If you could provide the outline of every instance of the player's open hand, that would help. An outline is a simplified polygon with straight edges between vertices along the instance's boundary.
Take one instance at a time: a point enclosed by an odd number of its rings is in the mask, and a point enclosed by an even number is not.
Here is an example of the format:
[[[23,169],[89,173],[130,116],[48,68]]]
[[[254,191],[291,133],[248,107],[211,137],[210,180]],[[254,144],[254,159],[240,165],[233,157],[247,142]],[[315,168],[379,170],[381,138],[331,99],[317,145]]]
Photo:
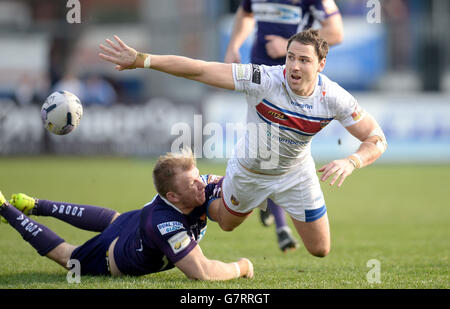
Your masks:
[[[317,171],[323,173],[319,180],[324,181],[334,174],[334,176],[330,184],[331,186],[340,178],[338,185],[340,188],[346,177],[352,173],[355,168],[351,162],[347,159],[337,160],[333,161],[322,167]]]
[[[100,57],[105,60],[116,64],[115,69],[121,71],[127,69],[132,69],[136,68],[135,65],[137,54],[136,50],[126,45],[119,37],[115,35],[114,37],[118,44],[108,39],[105,40],[109,45],[109,47],[101,44],[99,45],[100,49],[104,51],[106,54],[100,53],[99,54]]]
[[[241,262],[245,262],[247,265],[245,275],[242,276],[245,278],[247,278],[252,279],[254,276],[254,268],[252,263],[249,259],[245,258],[242,258],[238,261]]]
[[[241,62],[239,50],[237,49],[227,49],[224,59],[224,62],[227,63],[239,63]]]
[[[275,35],[267,35],[264,37],[267,41],[266,45],[265,45],[267,53],[271,58],[276,59],[286,56],[286,52],[287,48],[288,40],[282,37]]]

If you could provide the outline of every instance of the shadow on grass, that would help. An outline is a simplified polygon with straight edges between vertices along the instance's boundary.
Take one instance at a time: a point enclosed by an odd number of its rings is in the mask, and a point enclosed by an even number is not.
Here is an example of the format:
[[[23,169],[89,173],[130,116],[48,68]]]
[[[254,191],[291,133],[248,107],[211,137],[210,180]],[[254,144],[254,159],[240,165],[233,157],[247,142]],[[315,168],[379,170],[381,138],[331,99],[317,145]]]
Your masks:
[[[122,288],[129,289],[154,288],[171,289],[186,286],[193,281],[186,278],[176,278],[179,280],[170,280],[172,276],[163,276],[154,274],[140,277],[125,276],[121,277],[97,276],[81,276],[80,283],[68,283],[66,273],[56,273],[29,271],[30,272],[10,273],[4,273],[0,274],[0,289],[85,289]]]
[[[22,286],[29,288],[31,286],[35,285],[56,284],[67,283],[66,276],[67,275],[54,273],[54,274],[49,273],[37,272],[21,272],[23,273],[0,274],[0,288],[7,288],[9,287],[14,288]]]

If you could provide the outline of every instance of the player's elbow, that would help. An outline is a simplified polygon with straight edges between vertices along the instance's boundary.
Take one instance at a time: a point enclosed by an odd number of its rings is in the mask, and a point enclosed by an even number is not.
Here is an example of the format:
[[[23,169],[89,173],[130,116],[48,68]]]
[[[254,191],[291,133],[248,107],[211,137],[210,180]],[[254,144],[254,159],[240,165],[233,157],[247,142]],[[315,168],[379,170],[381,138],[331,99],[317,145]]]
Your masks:
[[[331,35],[331,37],[329,45],[337,45],[342,43],[344,39],[344,35],[343,31],[339,30],[335,30]]]
[[[336,35],[336,38],[335,45],[341,44],[342,43],[344,39],[344,34],[342,33],[340,33]]]

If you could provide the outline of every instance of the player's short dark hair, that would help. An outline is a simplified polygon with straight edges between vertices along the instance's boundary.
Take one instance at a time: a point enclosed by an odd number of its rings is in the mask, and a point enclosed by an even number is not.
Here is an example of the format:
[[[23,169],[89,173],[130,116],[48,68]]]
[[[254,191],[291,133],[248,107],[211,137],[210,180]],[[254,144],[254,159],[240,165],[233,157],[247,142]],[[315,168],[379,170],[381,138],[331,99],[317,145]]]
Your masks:
[[[175,185],[175,179],[177,175],[181,172],[188,171],[195,167],[196,165],[195,159],[191,150],[192,149],[184,149],[178,153],[172,153],[170,152],[162,156],[160,156],[153,170],[153,179],[154,185],[159,195],[165,198],[168,192],[177,192],[177,189]]]
[[[316,30],[309,29],[298,33],[289,38],[287,48],[288,49],[292,42],[295,41],[300,43],[304,45],[309,45],[313,46],[320,62],[323,59],[327,56],[329,49],[328,43],[319,35],[319,31]]]

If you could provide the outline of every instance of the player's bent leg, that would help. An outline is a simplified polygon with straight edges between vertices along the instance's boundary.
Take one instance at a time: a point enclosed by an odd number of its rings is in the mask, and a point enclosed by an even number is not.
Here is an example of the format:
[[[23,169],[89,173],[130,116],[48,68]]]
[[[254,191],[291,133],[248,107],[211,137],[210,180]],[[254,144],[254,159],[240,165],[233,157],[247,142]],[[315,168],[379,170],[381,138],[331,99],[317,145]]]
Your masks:
[[[309,253],[317,257],[323,257],[327,256],[330,250],[330,232],[328,218],[326,212],[321,218],[316,220],[312,222],[303,222],[292,218],[294,225],[303,241],[304,244]]]
[[[65,242],[63,242],[45,255],[45,256],[54,261],[66,269],[69,270],[69,268],[68,263],[73,252],[77,247],[69,244]]]
[[[238,226],[249,216],[251,212],[243,214],[237,213],[226,207],[222,199],[216,199],[209,205],[208,210],[208,216],[214,221],[218,223],[222,230],[227,231],[232,231]]]
[[[41,256],[45,256],[50,252],[60,245],[65,242],[63,239],[47,227],[31,219],[24,214],[5,200],[4,197],[0,196],[0,213],[17,232],[19,232],[23,239],[31,245]]]

